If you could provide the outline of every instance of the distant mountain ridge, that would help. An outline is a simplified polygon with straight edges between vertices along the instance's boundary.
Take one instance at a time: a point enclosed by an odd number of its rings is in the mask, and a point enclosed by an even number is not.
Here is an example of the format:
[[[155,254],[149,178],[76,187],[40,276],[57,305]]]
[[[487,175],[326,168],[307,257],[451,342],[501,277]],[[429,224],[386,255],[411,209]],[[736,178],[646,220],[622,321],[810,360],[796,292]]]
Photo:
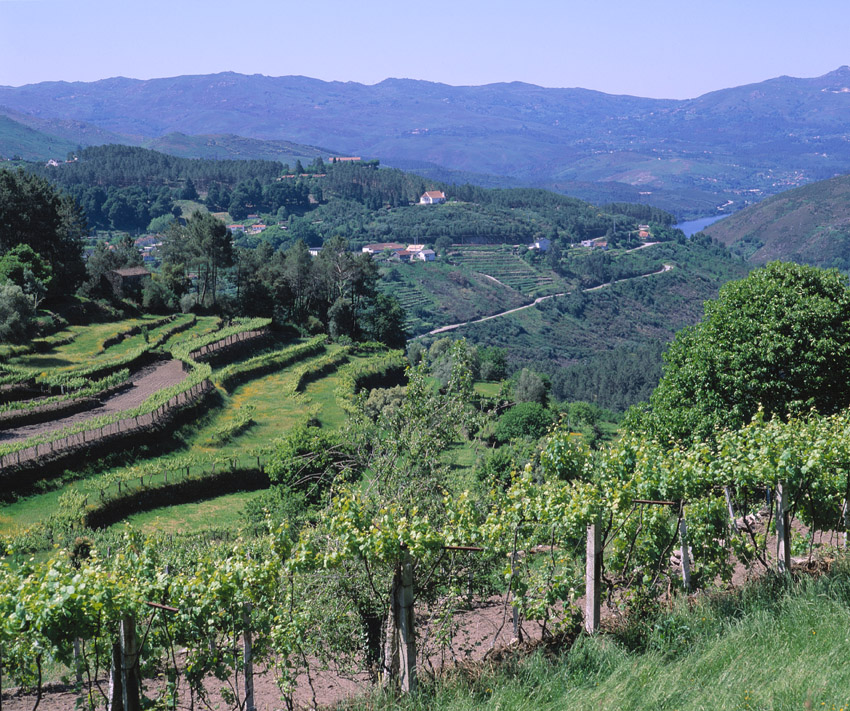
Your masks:
[[[461,173],[501,176],[525,184],[566,189],[578,183],[612,184],[620,192],[628,185],[643,201],[659,203],[682,214],[725,205],[730,208],[795,185],[850,171],[850,68],[844,66],[817,79],[782,77],[755,84],[716,91],[687,101],[611,95],[585,89],[551,89],[517,82],[479,86],[455,86],[419,80],[389,79],[374,85],[323,81],[302,76],[274,77],[226,73],[145,80],[114,78],[89,83],[48,82],[20,87],[0,87],[0,105],[50,126],[57,120],[73,121],[141,141],[175,133],[232,135],[263,141],[289,141],[402,164],[414,161]]]

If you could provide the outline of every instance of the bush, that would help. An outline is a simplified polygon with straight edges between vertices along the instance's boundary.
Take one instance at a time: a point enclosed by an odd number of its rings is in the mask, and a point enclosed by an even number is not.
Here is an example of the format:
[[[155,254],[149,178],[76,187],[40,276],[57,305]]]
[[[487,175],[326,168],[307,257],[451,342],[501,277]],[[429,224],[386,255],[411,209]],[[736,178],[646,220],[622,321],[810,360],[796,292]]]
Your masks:
[[[346,445],[339,434],[308,425],[302,425],[292,429],[284,438],[276,441],[274,451],[266,468],[267,474],[272,482],[303,491],[309,500],[315,502],[327,491],[348,458]]]
[[[35,326],[35,310],[32,302],[18,285],[7,283],[0,285],[0,342],[23,342],[32,336]]]
[[[498,442],[507,442],[517,439],[538,439],[545,435],[552,422],[551,412],[536,402],[526,402],[518,404],[506,412],[500,417],[495,429],[494,436]]]

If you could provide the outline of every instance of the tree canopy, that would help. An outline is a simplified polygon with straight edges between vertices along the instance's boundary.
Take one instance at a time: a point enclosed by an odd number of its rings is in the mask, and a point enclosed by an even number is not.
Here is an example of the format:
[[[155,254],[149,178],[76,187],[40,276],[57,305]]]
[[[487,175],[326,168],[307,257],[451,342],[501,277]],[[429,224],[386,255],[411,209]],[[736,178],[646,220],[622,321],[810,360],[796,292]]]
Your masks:
[[[81,283],[84,273],[82,258],[81,239],[87,230],[85,220],[77,207],[70,198],[57,192],[45,179],[20,171],[0,170],[0,257],[20,245],[25,245],[46,262],[54,278],[50,288],[50,294],[71,293]]]
[[[680,439],[711,437],[717,429],[742,427],[762,408],[765,417],[782,417],[815,409],[826,415],[848,405],[847,383],[850,378],[850,295],[847,278],[837,271],[787,263],[775,262],[753,272],[745,279],[729,283],[722,288],[717,300],[706,303],[703,321],[680,332],[665,353],[665,373],[651,399],[647,418],[632,418],[633,426],[646,426],[660,435]]]

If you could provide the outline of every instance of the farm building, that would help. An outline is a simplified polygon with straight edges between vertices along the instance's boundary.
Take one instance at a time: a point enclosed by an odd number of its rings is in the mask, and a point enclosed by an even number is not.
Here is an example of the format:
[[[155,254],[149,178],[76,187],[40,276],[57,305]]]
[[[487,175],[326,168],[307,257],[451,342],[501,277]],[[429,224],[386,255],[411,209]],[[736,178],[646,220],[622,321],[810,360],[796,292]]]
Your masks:
[[[116,298],[140,298],[144,283],[151,278],[151,272],[141,267],[134,267],[109,271],[104,277]]]
[[[441,191],[426,191],[420,198],[420,204],[440,204],[446,202],[446,195]]]
[[[405,245],[398,243],[393,243],[378,243],[365,245],[362,249],[362,252],[374,255],[386,251],[398,252],[405,249]]]
[[[421,249],[413,253],[412,257],[414,260],[429,261],[434,261],[436,257],[435,251],[431,249]]]

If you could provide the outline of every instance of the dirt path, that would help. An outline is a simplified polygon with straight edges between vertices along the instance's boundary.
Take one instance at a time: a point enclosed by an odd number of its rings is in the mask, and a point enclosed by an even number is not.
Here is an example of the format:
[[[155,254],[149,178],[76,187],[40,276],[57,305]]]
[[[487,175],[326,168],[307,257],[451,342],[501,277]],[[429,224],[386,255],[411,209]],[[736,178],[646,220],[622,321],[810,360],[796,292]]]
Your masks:
[[[130,376],[134,383],[131,388],[105,400],[100,407],[51,421],[0,431],[0,442],[7,442],[24,439],[64,428],[83,421],[97,417],[133,409],[157,391],[179,383],[187,376],[180,361],[176,360],[160,361],[137,371]]]
[[[489,320],[502,317],[535,306],[544,301],[554,298],[568,295],[573,292],[564,292],[540,297],[528,304],[484,317],[464,322],[449,325],[441,327],[415,337],[413,340],[429,335],[433,335],[450,331],[466,325],[483,322]],[[672,265],[666,264],[661,269],[655,272],[617,280],[581,290],[585,292],[592,292],[619,283],[632,280],[645,278],[666,272],[674,268]],[[657,243],[649,243],[630,251],[635,251]]]

